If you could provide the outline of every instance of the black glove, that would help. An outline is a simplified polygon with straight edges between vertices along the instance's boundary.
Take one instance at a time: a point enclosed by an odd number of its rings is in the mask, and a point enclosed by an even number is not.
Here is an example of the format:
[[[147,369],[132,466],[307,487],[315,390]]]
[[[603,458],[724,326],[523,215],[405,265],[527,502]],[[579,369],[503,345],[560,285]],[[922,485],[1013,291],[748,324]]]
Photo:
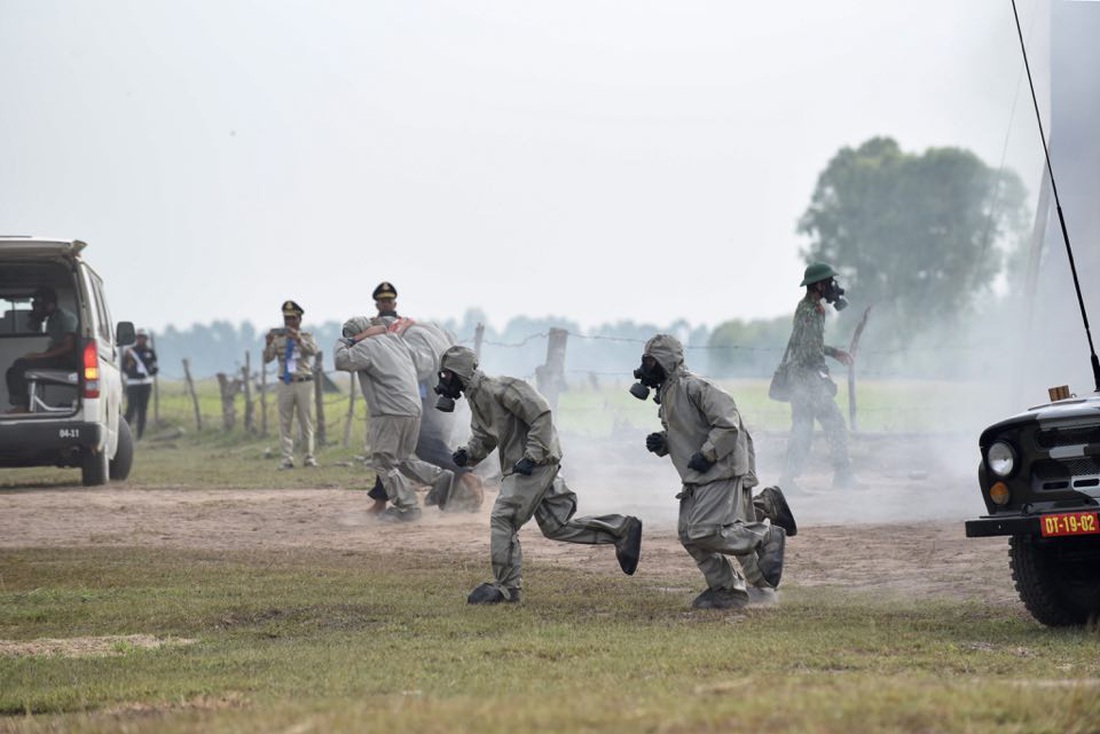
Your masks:
[[[528,476],[531,476],[533,470],[536,465],[534,461],[527,457],[523,457],[522,459],[516,462],[513,468],[514,472]]]
[[[714,466],[715,462],[706,459],[701,452],[696,452],[691,458],[688,463],[687,467],[700,473],[704,473]]]
[[[658,453],[665,450],[667,447],[667,442],[665,436],[661,433],[655,432],[650,434],[646,438],[646,446],[647,450],[654,453]]]
[[[466,448],[460,448],[452,454],[452,461],[459,467],[466,467],[469,462],[469,457]]]

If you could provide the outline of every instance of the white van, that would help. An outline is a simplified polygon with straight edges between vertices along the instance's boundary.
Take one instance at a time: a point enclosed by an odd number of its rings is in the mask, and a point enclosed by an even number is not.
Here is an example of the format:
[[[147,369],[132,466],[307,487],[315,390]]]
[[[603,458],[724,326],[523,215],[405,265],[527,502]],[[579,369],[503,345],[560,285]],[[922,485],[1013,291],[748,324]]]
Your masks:
[[[6,372],[0,389],[0,467],[60,466],[80,468],[84,486],[104,485],[109,479],[126,479],[132,466],[133,444],[123,413],[122,348],[134,342],[134,328],[131,322],[112,323],[101,277],[83,260],[84,241],[0,235],[0,368]],[[34,361],[19,361],[24,355],[45,353],[52,341],[39,310],[43,292],[56,296],[56,306],[75,318],[74,351],[39,367]]]

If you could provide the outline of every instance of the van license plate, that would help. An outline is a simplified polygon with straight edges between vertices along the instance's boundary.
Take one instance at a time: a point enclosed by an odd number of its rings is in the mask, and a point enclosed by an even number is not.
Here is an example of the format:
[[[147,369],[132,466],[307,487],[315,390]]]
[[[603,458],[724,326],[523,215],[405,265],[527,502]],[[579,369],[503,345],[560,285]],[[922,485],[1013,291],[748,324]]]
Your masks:
[[[1098,521],[1098,513],[1094,511],[1046,515],[1042,516],[1041,535],[1044,537],[1091,534],[1100,534],[1100,521]]]

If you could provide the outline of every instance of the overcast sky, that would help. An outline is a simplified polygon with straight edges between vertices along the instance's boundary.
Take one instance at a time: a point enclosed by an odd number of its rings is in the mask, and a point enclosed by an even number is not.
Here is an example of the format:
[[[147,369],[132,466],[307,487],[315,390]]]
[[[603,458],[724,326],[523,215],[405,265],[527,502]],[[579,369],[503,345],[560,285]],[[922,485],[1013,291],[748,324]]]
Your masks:
[[[556,0],[552,2],[476,1],[0,0],[0,232],[84,238],[89,259],[107,281],[115,317],[155,329],[221,320],[278,323],[280,302],[292,297],[305,307],[307,325],[371,310],[370,291],[383,278],[397,285],[403,314],[448,319],[478,306],[497,329],[515,315],[565,317],[587,327],[626,319],[665,325],[680,317],[696,325],[789,314],[800,295],[802,240],[794,231],[819,174],[837,150],[885,134],[917,154],[932,146],[964,146],[995,168],[1007,163],[1036,191],[1041,167],[1039,142],[1025,89],[1010,0],[789,0],[785,2]],[[1028,35],[1045,32],[1046,7],[1037,0],[1017,0]]]

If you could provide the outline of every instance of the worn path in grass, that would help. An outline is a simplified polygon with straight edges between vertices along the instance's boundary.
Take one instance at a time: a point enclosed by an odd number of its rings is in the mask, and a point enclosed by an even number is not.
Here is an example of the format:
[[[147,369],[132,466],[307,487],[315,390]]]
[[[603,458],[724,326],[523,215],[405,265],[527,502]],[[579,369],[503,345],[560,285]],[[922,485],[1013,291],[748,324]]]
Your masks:
[[[490,491],[479,514],[444,514],[426,507],[421,523],[397,526],[378,524],[366,511],[369,501],[362,491],[347,489],[253,489],[155,488],[125,484],[93,489],[70,486],[46,486],[0,491],[0,548],[67,546],[127,546],[244,551],[278,554],[340,550],[359,553],[445,552],[483,560],[488,578],[488,511],[496,492]],[[965,539],[962,520],[980,513],[972,470],[928,462],[928,456],[943,455],[933,447],[901,438],[886,442],[872,440],[854,441],[853,452],[859,452],[865,488],[841,492],[830,490],[827,475],[809,474],[789,500],[801,524],[799,535],[789,542],[784,585],[824,586],[920,596],[930,595],[983,600],[996,605],[1017,605],[1009,572],[1005,539]],[[682,579],[685,590],[700,587],[702,578],[675,538],[675,485],[666,465],[641,462],[594,469],[583,463],[585,450],[573,451],[583,469],[569,476],[581,499],[581,513],[596,514],[618,510],[638,514],[647,522],[638,578]],[[526,562],[572,566],[585,573],[619,573],[611,548],[556,543],[544,540],[533,522],[522,531]],[[281,474],[264,465],[276,487]]]

